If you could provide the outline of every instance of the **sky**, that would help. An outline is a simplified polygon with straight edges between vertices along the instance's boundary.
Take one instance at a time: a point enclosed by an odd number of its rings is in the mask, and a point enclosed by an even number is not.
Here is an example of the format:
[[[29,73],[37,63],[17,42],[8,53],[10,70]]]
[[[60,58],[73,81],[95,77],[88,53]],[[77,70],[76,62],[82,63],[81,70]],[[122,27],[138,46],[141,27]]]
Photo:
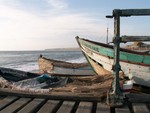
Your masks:
[[[113,9],[138,9],[142,8],[143,9],[150,8],[150,0],[0,0],[0,51],[11,50],[41,50],[53,48],[67,48],[78,47],[75,37],[77,36],[88,39],[100,42],[106,43],[107,27],[109,30],[108,34],[110,43],[112,41],[113,33],[113,19],[108,19],[104,17],[107,15],[111,15]],[[121,35],[150,35],[150,21],[149,23],[150,17],[135,17],[121,18]]]

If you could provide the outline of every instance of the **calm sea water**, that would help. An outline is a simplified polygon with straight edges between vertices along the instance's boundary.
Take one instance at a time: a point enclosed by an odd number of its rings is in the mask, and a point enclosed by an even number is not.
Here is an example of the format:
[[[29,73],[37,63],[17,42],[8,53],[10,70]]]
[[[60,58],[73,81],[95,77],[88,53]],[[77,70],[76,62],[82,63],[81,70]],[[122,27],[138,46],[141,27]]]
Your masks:
[[[44,57],[53,59],[66,61],[79,63],[80,62],[84,62],[86,61],[81,51],[0,51],[0,67],[4,67],[16,69],[26,71],[33,71],[38,70],[38,65],[37,60],[40,54],[42,54]]]

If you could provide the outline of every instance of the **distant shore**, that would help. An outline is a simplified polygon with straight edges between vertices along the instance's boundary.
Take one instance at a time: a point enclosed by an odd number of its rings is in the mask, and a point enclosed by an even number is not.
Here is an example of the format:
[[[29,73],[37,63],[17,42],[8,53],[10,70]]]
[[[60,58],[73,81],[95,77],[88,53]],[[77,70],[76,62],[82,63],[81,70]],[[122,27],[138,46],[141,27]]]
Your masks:
[[[45,51],[80,51],[80,48],[54,48],[52,49],[45,49]]]

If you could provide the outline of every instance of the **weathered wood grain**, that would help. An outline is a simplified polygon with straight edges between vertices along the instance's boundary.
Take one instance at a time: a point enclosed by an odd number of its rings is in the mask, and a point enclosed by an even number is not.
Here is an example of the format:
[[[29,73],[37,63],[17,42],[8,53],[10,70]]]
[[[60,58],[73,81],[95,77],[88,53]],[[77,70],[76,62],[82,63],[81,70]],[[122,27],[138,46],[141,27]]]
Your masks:
[[[137,113],[150,113],[149,109],[147,108],[146,104],[140,103],[134,103],[132,104],[134,112]]]
[[[120,108],[117,108],[115,109],[116,113],[130,113],[130,111],[128,107],[129,106],[124,106]]]
[[[29,98],[20,98],[20,99],[11,104],[1,111],[0,112],[1,113],[11,113],[17,111],[17,109],[21,107],[26,104],[29,100],[32,100]]]
[[[35,111],[38,107],[44,100],[45,99],[36,99],[38,98],[35,99],[28,104],[19,111],[17,112],[20,113],[28,113],[35,112]]]
[[[150,36],[122,36],[121,39],[122,42],[129,42],[142,41],[150,41]]]
[[[94,95],[90,95],[84,94],[80,95],[70,92],[58,92],[60,93],[56,92],[52,92],[43,94],[37,93],[24,92],[12,90],[10,92],[10,89],[0,89],[0,95],[5,95],[14,96],[14,95],[16,96],[30,98],[43,98],[55,100],[64,100],[75,101],[79,100],[84,101],[101,101],[102,98],[100,97],[95,96],[97,97],[92,96]]]
[[[61,101],[48,100],[40,109],[37,113],[52,113],[60,102]]]
[[[142,16],[143,15],[143,16],[150,15],[150,9],[123,9],[123,10],[116,10],[116,11],[118,11],[119,14],[119,16]],[[115,11],[115,10],[114,10]]]
[[[72,110],[75,103],[76,102],[70,101],[64,101],[63,103],[57,112],[58,113],[63,113],[61,112],[66,113],[71,113]]]
[[[19,98],[15,96],[9,96],[0,101],[0,110],[1,110],[7,106],[14,102]]]
[[[110,107],[103,103],[102,105],[102,103],[99,103],[98,102],[97,107],[96,113],[110,113]]]
[[[92,113],[92,111],[93,103],[91,102],[80,102],[77,110],[76,113]]]

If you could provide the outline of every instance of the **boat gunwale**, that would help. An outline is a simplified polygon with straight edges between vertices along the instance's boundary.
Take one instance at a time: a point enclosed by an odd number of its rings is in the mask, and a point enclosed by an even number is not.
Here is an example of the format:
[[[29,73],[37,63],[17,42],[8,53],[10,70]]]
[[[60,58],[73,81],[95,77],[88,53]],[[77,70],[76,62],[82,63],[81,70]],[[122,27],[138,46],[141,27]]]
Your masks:
[[[40,57],[39,56],[38,63],[40,59],[42,59],[52,63],[52,65],[59,67],[69,68],[74,69],[83,68],[89,66],[89,64],[87,63],[72,63],[64,61],[55,60],[53,59],[49,59],[44,57]]]
[[[97,46],[96,44],[100,44],[98,46],[101,46],[107,47],[111,49],[113,49],[113,46],[102,43],[92,41],[87,39],[79,38],[78,37],[77,41],[81,40],[86,41],[89,43],[93,44],[93,42],[95,46],[96,45]],[[134,54],[137,54],[135,53],[142,55],[146,55],[150,56],[150,54],[144,53],[141,54],[141,52],[138,52],[125,49],[121,48],[119,49],[123,52],[126,52]],[[138,63],[125,60],[121,60],[120,58],[120,61],[128,63],[135,64],[142,66],[148,66],[149,68],[150,64]],[[108,56],[104,55],[103,55],[98,52],[96,52],[92,50],[87,47],[85,48],[88,49],[88,50],[100,55],[111,59],[115,59]],[[81,46],[81,42],[78,42],[81,48],[83,48]],[[84,54],[85,54],[83,50],[82,50]]]
[[[78,39],[80,40],[87,41],[89,43],[93,44],[97,46],[101,46],[106,47],[112,49],[113,49],[113,45],[110,45],[98,42],[92,41],[87,39],[81,38]],[[145,55],[150,56],[150,54],[148,53],[140,52],[127,49],[121,48],[120,47],[120,51],[125,52],[132,53],[132,54]]]
[[[150,64],[138,63],[128,61],[124,60],[119,60],[122,62],[133,64],[139,65],[142,66],[148,66],[149,68]],[[110,59],[114,59],[114,58],[103,55],[98,53],[99,52],[92,51],[93,53],[98,54],[102,56]],[[92,59],[91,57],[86,54],[86,56]],[[85,48],[88,49],[89,51],[89,48]],[[81,51],[85,52],[83,50]],[[85,54],[86,53],[84,53],[84,54]]]

